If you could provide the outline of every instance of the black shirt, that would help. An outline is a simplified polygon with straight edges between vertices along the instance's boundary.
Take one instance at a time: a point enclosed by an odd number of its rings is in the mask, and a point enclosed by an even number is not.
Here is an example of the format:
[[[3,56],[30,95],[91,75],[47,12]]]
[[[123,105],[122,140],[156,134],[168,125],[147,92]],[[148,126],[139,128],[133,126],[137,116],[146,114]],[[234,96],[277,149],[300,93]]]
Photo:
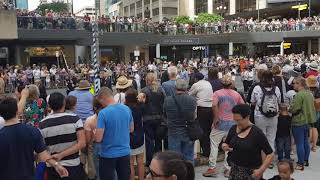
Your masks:
[[[291,117],[288,115],[279,115],[278,120],[277,131],[276,136],[277,138],[288,137],[290,136],[291,121]]]
[[[267,138],[259,128],[253,125],[248,135],[244,138],[242,138],[238,137],[236,130],[236,125],[234,125],[230,130],[227,137],[226,142],[232,149],[233,147],[233,151],[229,152],[228,155],[228,162],[231,162],[238,166],[254,169],[258,168],[262,165],[262,161],[261,152],[262,151],[267,155],[271,154],[273,151],[271,147],[268,142]]]
[[[19,123],[12,125],[3,127],[0,131],[0,161],[1,159],[0,168],[0,180],[28,180],[35,179],[34,158],[34,152],[40,153],[46,150],[46,147],[43,141],[43,138],[39,130],[31,126]]]
[[[278,175],[275,176],[269,179],[270,180],[281,180],[281,177]],[[290,180],[295,180],[293,178]]]

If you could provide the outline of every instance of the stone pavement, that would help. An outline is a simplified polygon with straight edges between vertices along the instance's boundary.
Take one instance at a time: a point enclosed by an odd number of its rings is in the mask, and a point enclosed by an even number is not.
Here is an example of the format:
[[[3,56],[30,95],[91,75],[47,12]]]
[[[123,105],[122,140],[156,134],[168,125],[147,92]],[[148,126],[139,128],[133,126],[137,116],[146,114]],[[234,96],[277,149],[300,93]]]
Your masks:
[[[320,150],[319,148],[317,152],[311,152],[310,159],[310,166],[306,167],[304,171],[296,171],[294,172],[292,177],[296,180],[320,180]],[[207,166],[196,167],[195,172],[196,170],[196,176],[195,180],[226,180],[223,175],[223,164],[221,161],[218,165],[219,170],[221,173],[216,177],[211,177],[207,178],[202,176],[203,175],[201,174],[207,170]],[[265,172],[264,177],[266,179],[270,178],[277,174],[277,170],[276,165],[273,169],[269,169]]]

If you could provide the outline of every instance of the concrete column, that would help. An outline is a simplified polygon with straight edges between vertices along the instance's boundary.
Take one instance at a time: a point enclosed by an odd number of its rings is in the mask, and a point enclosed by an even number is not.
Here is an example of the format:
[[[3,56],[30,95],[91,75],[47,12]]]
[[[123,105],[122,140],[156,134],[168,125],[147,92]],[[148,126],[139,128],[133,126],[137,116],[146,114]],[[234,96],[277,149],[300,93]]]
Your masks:
[[[163,19],[163,15],[162,6],[162,0],[159,0],[159,21],[160,23]]]
[[[137,17],[137,5],[138,4],[134,3],[135,6],[134,11],[134,16]]]
[[[318,38],[318,55],[320,55],[320,38]]]
[[[280,55],[283,56],[284,54],[284,41],[282,41],[280,45]]]
[[[229,10],[229,14],[231,15],[236,14],[236,0],[230,0],[229,7],[230,5]]]
[[[189,0],[188,9],[188,13],[189,17],[193,20],[195,16],[195,1],[193,0]]]
[[[160,59],[161,53],[160,44],[156,44],[156,58],[159,59]]]
[[[208,13],[211,14],[213,13],[213,0],[208,0]]]
[[[233,42],[229,42],[229,56],[233,56],[233,48],[234,50],[233,46]]]
[[[17,65],[20,65],[22,63],[21,60],[21,47],[20,46],[16,46],[15,49],[15,62],[13,62]]]
[[[308,40],[308,44],[307,48],[308,46],[307,53],[308,51],[308,56],[310,56],[312,52],[312,40]]]
[[[144,4],[144,0],[142,0],[142,18],[143,20],[145,16],[144,15],[145,8]]]
[[[150,9],[150,17],[153,18],[153,11],[152,2],[153,4],[152,0],[150,0],[149,11]]]

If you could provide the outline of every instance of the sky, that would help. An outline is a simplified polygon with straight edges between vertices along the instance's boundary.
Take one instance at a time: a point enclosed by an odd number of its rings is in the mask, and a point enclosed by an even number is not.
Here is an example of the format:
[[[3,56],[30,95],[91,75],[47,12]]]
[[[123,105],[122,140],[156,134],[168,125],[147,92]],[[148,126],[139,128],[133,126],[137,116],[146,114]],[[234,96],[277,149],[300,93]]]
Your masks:
[[[94,4],[94,0],[73,0],[74,2],[74,12],[78,12],[76,11],[86,6],[93,6]],[[33,10],[36,9],[40,2],[40,0],[28,0],[28,2],[29,10]],[[51,0],[48,0],[48,2],[51,2]]]

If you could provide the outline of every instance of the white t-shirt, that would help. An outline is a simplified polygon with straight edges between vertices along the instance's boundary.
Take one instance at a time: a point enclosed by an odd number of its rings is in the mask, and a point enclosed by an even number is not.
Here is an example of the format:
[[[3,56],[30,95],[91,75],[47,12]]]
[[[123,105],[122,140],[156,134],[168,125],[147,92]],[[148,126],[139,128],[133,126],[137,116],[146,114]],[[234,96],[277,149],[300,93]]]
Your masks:
[[[125,102],[125,93],[120,92],[122,93],[117,93],[114,97],[115,102],[118,103],[124,104]]]

